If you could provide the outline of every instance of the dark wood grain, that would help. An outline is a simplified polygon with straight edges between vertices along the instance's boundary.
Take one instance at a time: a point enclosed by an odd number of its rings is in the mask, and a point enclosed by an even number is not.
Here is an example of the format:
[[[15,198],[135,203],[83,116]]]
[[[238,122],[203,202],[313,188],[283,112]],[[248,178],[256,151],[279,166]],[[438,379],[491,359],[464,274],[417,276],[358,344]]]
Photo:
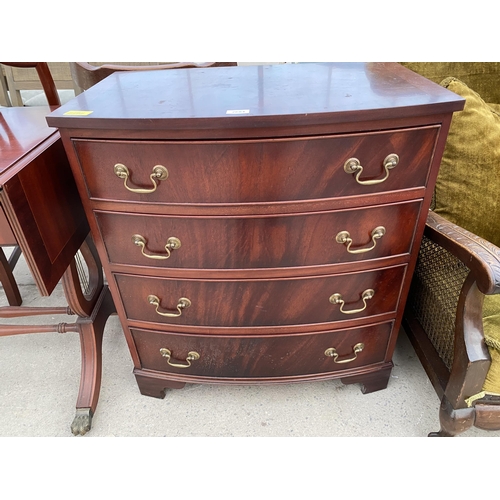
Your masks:
[[[89,232],[89,227],[61,141],[56,133],[34,149],[31,156],[22,156],[2,176],[3,188],[0,192],[0,201],[8,215],[10,223],[40,291],[44,295],[49,295],[55,287]]]
[[[403,310],[453,110],[462,109],[463,99],[395,64],[315,64],[202,69],[114,74],[48,117],[48,123],[59,127],[134,362],[134,372],[142,393],[162,397],[165,388],[181,387],[185,382],[260,383],[340,378],[347,383],[361,383],[366,393],[386,387]],[[375,323],[390,325],[379,346],[369,334],[365,361],[355,360],[350,368],[330,371],[308,355],[282,366],[277,360],[328,337],[353,340],[344,330],[367,328]],[[163,359],[157,360],[158,341],[181,339],[173,358],[184,360],[191,341],[213,353],[203,363],[204,375],[191,375],[181,368],[171,372]],[[370,244],[370,230],[386,224],[387,233],[367,255],[348,255],[345,245],[333,241],[340,230],[350,231],[357,249]],[[152,262],[131,241],[132,234],[140,234],[147,239],[147,252],[160,253],[168,237],[175,236],[183,243],[166,262]],[[384,181],[365,186],[343,170],[346,160],[357,157],[363,167],[360,182],[383,180],[385,157],[395,152],[400,161]],[[328,300],[333,293],[342,293],[346,311],[362,308],[361,292],[371,287],[376,292],[364,310],[348,316]],[[159,296],[159,312],[175,312],[180,297],[188,297],[193,303],[177,319],[159,316],[146,297],[151,294]],[[164,165],[170,174],[149,194],[132,193],[128,188],[154,188],[150,175],[155,165]],[[112,170],[119,162],[131,172],[125,183]],[[215,358],[229,360],[227,372]],[[276,359],[276,369],[266,366],[266,359]],[[73,116],[75,111],[89,111],[86,116]],[[260,367],[252,372],[252,362]]]
[[[129,319],[165,324],[195,325],[233,327],[326,323],[336,321],[347,321],[396,311],[406,265],[378,270],[325,277],[264,280],[185,280],[138,277],[130,275],[115,275],[122,301]],[[157,314],[154,307],[148,303],[147,298],[152,293],[160,299],[160,312],[176,312],[177,301],[183,296],[192,301],[192,306],[184,310],[180,318],[168,318]],[[368,289],[374,289],[375,296],[366,302],[366,309],[360,313],[346,314],[340,311],[340,305],[330,304],[329,299],[332,294],[340,293],[345,301],[344,311],[358,310],[363,307],[362,293]]]
[[[306,266],[349,262],[408,254],[413,240],[413,231],[420,209],[420,202],[414,202],[371,207],[356,210],[269,217],[173,217],[97,212],[95,214],[111,263],[166,268],[229,269],[243,269]],[[146,241],[145,255],[167,257],[165,248],[168,238],[175,237],[181,241],[181,248],[172,251],[168,259],[162,260],[146,257],[132,239],[132,235],[142,235]],[[385,228],[385,236],[375,240],[375,247],[367,252],[354,254],[349,252],[346,244],[337,243],[336,237],[339,232],[348,231],[353,241],[349,251],[365,250],[373,247],[372,231],[381,226]]]
[[[16,163],[24,156],[28,154],[31,150],[50,137],[57,134],[57,130],[47,126],[45,118],[51,111],[52,108],[44,106],[35,106],[37,107],[17,108],[0,108],[0,181],[3,185],[3,174],[9,169],[14,168]]]
[[[87,185],[92,199],[126,200],[145,203],[247,203],[326,198],[377,193],[426,185],[429,166],[439,127],[426,127],[421,129],[288,140],[277,140],[181,143],[177,142],[91,141],[74,140],[74,146],[85,171]],[[384,179],[385,173],[383,164],[386,157],[395,152],[401,160],[383,183],[369,186],[358,184],[354,175],[344,172],[344,163],[352,157],[358,158],[364,168],[360,181]],[[119,163],[125,165],[131,174],[126,184],[132,188],[150,189],[154,187],[150,178],[154,166],[163,165],[169,171],[169,178],[160,182],[155,192],[146,194],[133,193],[126,189],[123,180],[115,175],[114,166]]]
[[[290,123],[296,127],[324,123],[331,124],[427,115],[462,109],[464,99],[394,63],[312,63],[308,64],[278,65],[134,72],[118,72],[63,106],[48,118],[50,125],[67,128],[99,128],[121,130],[223,129],[229,131],[240,128],[281,127]],[[64,113],[75,111],[92,111],[88,116],[69,116]],[[227,110],[249,110],[248,114],[228,115]]]
[[[479,428],[486,430],[499,430],[500,414],[500,404],[490,404],[486,403],[477,405],[475,409],[476,411],[474,425]]]
[[[141,358],[142,368],[158,371],[202,376],[239,378],[278,377],[285,377],[350,370],[383,362],[391,329],[391,322],[362,328],[325,332],[313,335],[236,337],[182,335],[170,333],[160,334],[153,331],[131,329]],[[196,351],[201,357],[192,363],[190,368],[178,368],[170,366],[160,352],[160,348],[168,348],[172,354],[171,363],[187,364],[185,360],[190,351]],[[333,358],[325,355],[325,350],[334,347],[339,355],[337,361],[349,361],[342,363],[335,363]],[[365,344],[363,350],[355,356],[352,349],[359,343]]]
[[[11,245],[16,245],[17,241],[13,233],[8,220],[3,209],[0,204],[0,245],[10,246]]]

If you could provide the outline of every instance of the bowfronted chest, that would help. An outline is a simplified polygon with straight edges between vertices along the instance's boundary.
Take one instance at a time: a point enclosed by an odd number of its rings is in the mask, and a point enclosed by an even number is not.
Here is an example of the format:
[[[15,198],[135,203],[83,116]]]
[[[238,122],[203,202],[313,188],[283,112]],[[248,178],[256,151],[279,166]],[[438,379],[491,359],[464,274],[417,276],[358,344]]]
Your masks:
[[[395,64],[338,64],[330,63],[137,72],[112,75],[48,117],[49,124],[59,126],[133,359],[141,393],[162,397],[165,387],[181,387],[185,382],[260,383],[340,378],[345,382],[361,382],[366,393],[386,387],[401,318],[452,114],[464,105],[459,97]]]

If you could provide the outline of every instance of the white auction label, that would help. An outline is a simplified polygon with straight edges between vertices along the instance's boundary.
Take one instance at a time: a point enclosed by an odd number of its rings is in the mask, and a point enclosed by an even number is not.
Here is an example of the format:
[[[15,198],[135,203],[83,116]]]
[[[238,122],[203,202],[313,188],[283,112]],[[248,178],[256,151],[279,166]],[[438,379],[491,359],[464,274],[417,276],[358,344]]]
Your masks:
[[[227,109],[226,114],[233,115],[249,114],[251,110],[247,109],[242,109],[240,110],[228,110]]]

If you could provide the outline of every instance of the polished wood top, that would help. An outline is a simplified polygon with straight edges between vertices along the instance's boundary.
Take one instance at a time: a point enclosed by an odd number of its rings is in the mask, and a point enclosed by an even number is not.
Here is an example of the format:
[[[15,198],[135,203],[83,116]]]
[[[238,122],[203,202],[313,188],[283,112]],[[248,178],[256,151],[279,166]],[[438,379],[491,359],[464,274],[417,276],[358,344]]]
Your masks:
[[[48,118],[49,125],[65,128],[89,128],[143,130],[160,129],[215,128],[219,129],[269,127],[376,120],[429,114],[432,106],[432,113],[450,112],[463,109],[464,100],[455,94],[395,63],[307,63],[279,65],[231,67],[158,71],[116,72],[52,113]],[[76,116],[82,112],[90,114]]]
[[[48,127],[45,116],[56,107],[40,106],[38,107],[17,107],[0,109],[0,204],[4,214],[42,295],[49,295],[56,286],[89,232],[89,227],[64,148],[57,129]]]
[[[48,126],[45,118],[51,111],[55,107],[43,106],[35,107],[22,107],[0,108],[0,183],[4,183],[8,174],[8,170],[34,148],[52,135],[57,134],[57,130]]]

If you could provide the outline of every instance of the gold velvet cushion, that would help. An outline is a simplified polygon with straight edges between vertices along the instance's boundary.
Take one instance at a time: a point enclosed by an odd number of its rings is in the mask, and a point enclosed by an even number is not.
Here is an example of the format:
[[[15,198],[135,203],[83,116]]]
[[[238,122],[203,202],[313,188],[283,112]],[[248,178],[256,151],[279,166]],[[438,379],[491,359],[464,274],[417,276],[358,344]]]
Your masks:
[[[465,98],[466,102],[464,110],[454,114],[436,185],[436,212],[452,222],[459,225],[500,247],[500,116],[492,107],[485,103],[479,95],[458,79],[454,78],[447,78],[440,84],[453,92]]]
[[[500,247],[500,116],[497,105],[489,105],[478,94],[457,78],[450,77],[442,81],[441,85],[465,98],[466,102],[464,110],[454,114],[436,186],[436,204],[435,211],[452,222],[495,244]],[[485,297],[483,320],[485,339],[493,362],[482,390],[500,393],[500,295]]]
[[[500,299],[500,295],[485,296],[483,308],[483,327],[485,338],[485,342],[487,346],[492,362],[485,381],[483,385],[483,390],[489,392],[500,393]]]
[[[415,72],[439,84],[446,78],[451,75],[460,80],[473,89],[487,102],[500,103],[500,86],[499,82],[500,68],[500,62],[403,62],[402,65]]]

